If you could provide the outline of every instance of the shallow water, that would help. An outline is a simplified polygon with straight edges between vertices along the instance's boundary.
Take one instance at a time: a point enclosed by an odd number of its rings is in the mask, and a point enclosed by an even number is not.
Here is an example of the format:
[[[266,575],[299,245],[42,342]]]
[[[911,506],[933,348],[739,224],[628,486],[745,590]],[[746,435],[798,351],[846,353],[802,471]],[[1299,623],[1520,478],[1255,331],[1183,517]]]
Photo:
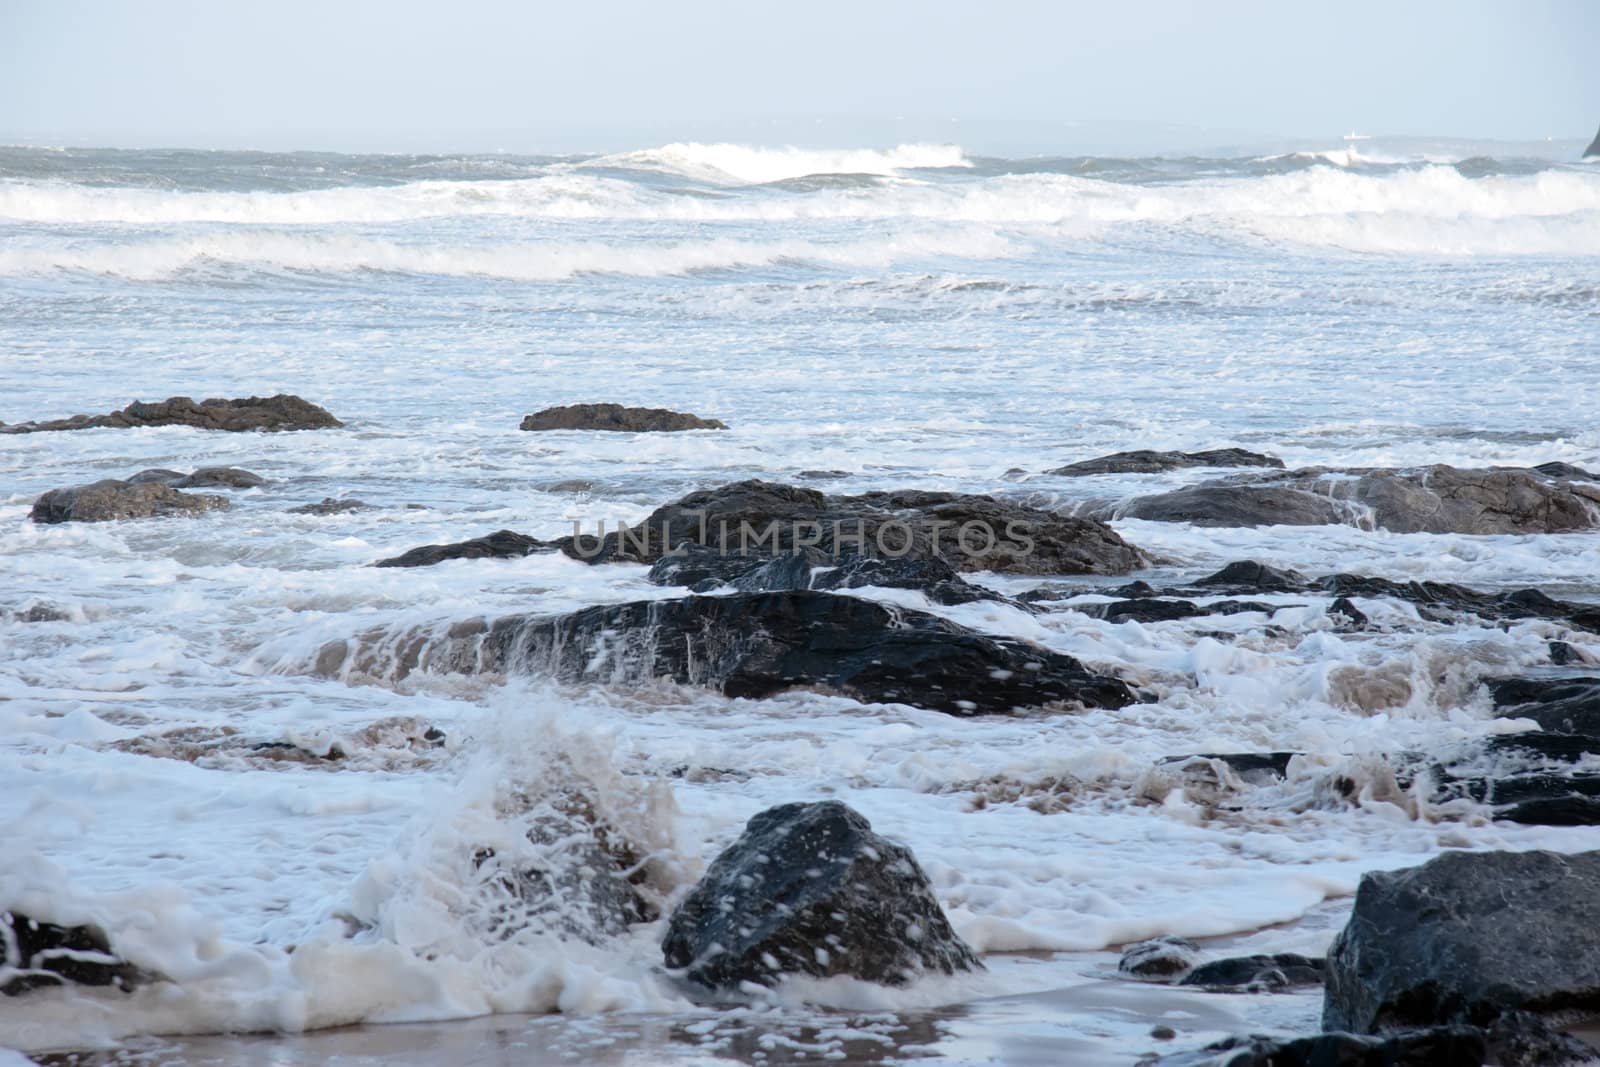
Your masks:
[[[1476,679],[1542,665],[1558,626],[1534,620],[1496,628],[1423,623],[1404,605],[1362,601],[1378,632],[1334,633],[1320,597],[1277,596],[1273,613],[1140,626],[984,604],[931,609],[973,626],[1036,640],[1158,692],[1160,700],[1122,710],[973,720],[804,692],[746,702],[676,687],[556,689],[536,679],[411,678],[399,686],[349,685],[313,673],[320,645],[373,628],[666,595],[633,566],[589,567],[555,556],[379,571],[365,565],[409,547],[508,528],[546,537],[642,515],[691,489],[754,476],[850,491],[907,486],[1001,493],[1064,505],[1190,483],[1200,474],[1062,479],[1044,470],[1116,449],[1245,446],[1303,465],[1600,463],[1600,170],[1546,159],[1389,152],[1376,146],[1251,160],[991,160],[932,145],[870,153],[671,146],[604,158],[419,157],[0,149],[0,420],[106,412],[137,398],[299,393],[340,415],[344,431],[216,436],[178,428],[0,437],[0,608],[53,604],[64,622],[0,622],[0,815],[16,860],[0,877],[6,906],[41,900],[66,917],[96,918],[178,983],[125,996],[43,994],[0,1005],[0,1044],[36,1049],[115,1045],[133,1036],[480,1019],[471,1025],[335,1030],[291,1039],[126,1046],[230,1059],[369,1054],[413,1041],[488,1063],[516,1044],[582,1059],[779,1062],[784,1055],[1126,1062],[1147,1048],[1152,1017],[1186,1010],[1176,1048],[1231,1031],[1313,1027],[1315,997],[1229,998],[1112,984],[1113,946],[1156,934],[1227,938],[1257,950],[1323,952],[1362,871],[1418,863],[1443,848],[1600,848],[1594,830],[1516,827],[1369,794],[1354,808],[1317,801],[1331,775],[1362,776],[1370,754],[1498,731]],[[490,944],[463,899],[463,842],[514,834],[495,798],[569,769],[653,841],[681,887],[766,805],[832,796],[846,800],[919,856],[958,932],[989,957],[989,974],[891,992],[840,982],[795,984],[749,1016],[697,1008],[659,971],[658,926],[599,950],[534,935]],[[1596,537],[1394,535],[1349,527],[1208,530],[1128,520],[1117,529],[1164,560],[1150,580],[1195,577],[1237,560],[1598,597]],[[47,527],[26,520],[41,491],[146,468],[242,465],[271,479],[200,519]],[[1289,749],[1308,754],[1286,784],[1241,792],[1232,811],[1180,790],[1145,800],[1156,761],[1182,753]],[[602,400],[670,407],[726,420],[730,431],[646,436],[520,432],[520,416],[551,404]],[[252,745],[280,741],[350,753],[340,762],[270,760]],[[327,496],[359,497],[374,509],[317,518],[284,511]],[[443,729],[443,746],[419,743],[415,724],[361,732],[391,718]],[[1027,806],[1064,776],[1075,781],[1065,802]],[[192,747],[154,756],[152,740],[175,730]],[[917,593],[865,593],[927,608]]]

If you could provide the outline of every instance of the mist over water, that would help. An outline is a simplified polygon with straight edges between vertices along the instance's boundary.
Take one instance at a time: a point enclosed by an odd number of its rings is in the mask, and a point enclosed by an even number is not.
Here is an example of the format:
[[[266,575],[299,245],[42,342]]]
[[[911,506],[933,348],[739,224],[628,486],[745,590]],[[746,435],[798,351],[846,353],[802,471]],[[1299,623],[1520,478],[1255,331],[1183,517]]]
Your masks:
[[[1497,726],[1476,680],[1546,662],[1551,624],[1528,620],[1497,629],[1422,622],[1398,603],[1374,608],[1375,633],[1335,634],[1317,597],[1279,595],[1271,629],[1241,617],[1231,643],[1182,622],[1115,625],[1064,609],[1036,616],[987,602],[942,609],[907,591],[864,592],[1055,648],[1159,691],[1160,701],[1117,711],[973,721],[803,691],[751,702],[670,686],[556,688],[537,678],[326,679],[314,669],[323,644],[387,626],[440,630],[456,619],[675,595],[624,563],[592,568],[555,555],[397,571],[366,566],[411,547],[510,529],[544,538],[642,515],[685,492],[751,476],[848,492],[905,487],[984,492],[1062,507],[1188,484],[1194,473],[1065,479],[1044,470],[1118,449],[1247,447],[1301,466],[1600,464],[1600,167],[1477,145],[1372,141],[1242,158],[992,158],[940,143],[826,150],[683,143],[602,156],[386,155],[0,148],[0,421],[111,411],[135,399],[299,393],[345,420],[345,431],[235,436],[175,428],[0,436],[0,610],[49,603],[66,618],[37,624],[0,614],[0,816],[17,859],[0,888],[133,939],[183,992],[0,1007],[0,1044],[60,1048],[150,1031],[174,1033],[565,1011],[583,1027],[622,1010],[701,1029],[682,1054],[733,1055],[735,1025],[660,978],[657,927],[595,949],[537,931],[502,943],[486,935],[452,842],[507,834],[500,787],[572,772],[662,849],[680,889],[763,807],[798,799],[843,798],[917,853],[959,934],[989,956],[990,974],[892,992],[836,983],[787,989],[763,1026],[799,1028],[817,1055],[860,1041],[975,1058],[1008,1048],[1004,1020],[1024,996],[1050,995],[1047,1032],[1092,1059],[1126,1063],[1153,1021],[1193,1003],[1107,1001],[1110,947],[1155,934],[1238,938],[1242,948],[1322,954],[1362,871],[1417,863],[1446,847],[1579,848],[1587,831],[1435,818],[1379,800],[1327,811],[1306,801],[1331,774],[1359,776],[1370,752],[1481,736]],[[1157,575],[1191,578],[1246,557],[1315,574],[1345,571],[1600,598],[1600,549],[1592,535],[1467,537],[1327,527],[1214,530],[1128,520],[1116,529],[1161,559]],[[40,492],[141,469],[241,465],[270,479],[203,518],[50,527],[26,521]],[[1158,760],[1187,752],[1304,751],[1303,777],[1256,793],[1226,817],[1184,800],[1136,802]],[[730,431],[640,435],[518,432],[519,417],[550,405],[600,401],[666,407],[727,421]],[[1314,1029],[1319,998],[1208,999],[1185,1041],[1248,1028]],[[1076,781],[1075,802],[1048,815],[1018,803],[973,804],[973,782]],[[349,754],[339,767],[256,759],[248,744],[282,741]],[[148,739],[172,734],[217,748],[193,759],[149,756]],[[401,725],[366,735],[373,722],[414,718],[439,727],[448,744],[426,749]],[[327,496],[361,498],[373,509],[322,517],[285,511]],[[909,1035],[902,1019],[937,1007],[946,1013]]]

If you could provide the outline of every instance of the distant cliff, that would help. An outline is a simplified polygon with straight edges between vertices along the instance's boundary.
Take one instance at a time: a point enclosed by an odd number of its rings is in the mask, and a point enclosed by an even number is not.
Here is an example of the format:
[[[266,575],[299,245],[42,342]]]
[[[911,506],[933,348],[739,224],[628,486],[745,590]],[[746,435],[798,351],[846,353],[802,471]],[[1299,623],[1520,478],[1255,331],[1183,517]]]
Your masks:
[[[1600,131],[1596,136],[1584,153],[1583,158],[1587,159],[1592,158],[1600,158]]]

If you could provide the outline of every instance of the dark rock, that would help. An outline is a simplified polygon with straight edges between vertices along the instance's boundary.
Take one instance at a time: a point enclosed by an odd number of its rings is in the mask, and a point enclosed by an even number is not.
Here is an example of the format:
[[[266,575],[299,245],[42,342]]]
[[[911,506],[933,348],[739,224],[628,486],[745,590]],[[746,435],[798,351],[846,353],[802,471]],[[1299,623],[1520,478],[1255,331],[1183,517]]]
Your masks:
[[[837,562],[857,555],[897,559],[942,559],[958,571],[988,570],[1021,574],[1121,574],[1143,565],[1147,558],[1102,522],[1066,516],[981,495],[918,491],[875,492],[856,496],[825,496],[817,490],[749,480],[697,492],[656,510],[629,533],[612,532],[601,538],[564,539],[563,552],[589,562],[631,561],[651,564],[681,544],[690,543],[737,554],[774,555],[798,549],[815,551]],[[969,527],[965,542],[959,531]]]
[[[1222,959],[1197,966],[1181,980],[1180,985],[1201,987],[1212,990],[1260,992],[1281,990],[1323,984],[1324,961],[1295,954],[1274,954]]]
[[[1104,518],[1133,518],[1166,522],[1185,522],[1200,526],[1223,527],[1251,527],[1267,525],[1334,525],[1345,521],[1345,512],[1326,497],[1294,488],[1265,485],[1242,485],[1208,483],[1166,493],[1137,498],[1127,503],[1091,511],[1092,516]]]
[[[1514,678],[1489,682],[1490,693],[1502,717],[1531,719],[1547,732],[1600,736],[1600,677],[1557,677],[1553,678]]]
[[[280,394],[275,396],[232,399],[210,398],[197,403],[188,397],[175,397],[155,403],[135,402],[120,411],[98,416],[79,415],[64,419],[0,426],[0,433],[23,433],[101,428],[125,428],[178,425],[220,431],[288,431],[341,427],[342,423],[325,410],[294,395]]]
[[[1252,560],[1243,560],[1230,563],[1217,572],[1197,580],[1194,584],[1199,587],[1214,588],[1230,592],[1302,592],[1307,590],[1306,578],[1295,570],[1278,568]]]
[[[208,467],[198,469],[191,474],[172,484],[174,488],[208,488],[215,487],[238,488],[252,488],[266,484],[266,479],[250,471],[229,467]]]
[[[1600,488],[1549,476],[1535,469],[1513,468],[1465,469],[1435,465],[1409,469],[1306,470],[1207,482],[1176,491],[1090,508],[1090,515],[1184,522],[1205,526],[1316,525],[1357,522],[1396,532],[1484,534],[1555,533],[1593,529],[1600,513]]]
[[[1078,462],[1047,471],[1046,474],[1072,476],[1131,473],[1152,473],[1200,467],[1253,467],[1284,468],[1283,461],[1274,457],[1237,448],[1225,448],[1191,453],[1172,451],[1134,450]]]
[[[325,497],[322,501],[300,505],[286,510],[291,514],[330,515],[369,509],[373,506],[359,499]]]
[[[35,501],[30,516],[35,523],[93,522],[199,514],[206,511],[229,508],[229,501],[222,496],[186,494],[158,482],[133,483],[110,479],[91,484],[48,491]]]
[[[138,485],[152,482],[172,486],[188,477],[181,472],[168,469],[155,468],[141,471],[125,480],[130,484]]]
[[[458,543],[420,546],[409,550],[396,557],[387,558],[374,563],[375,567],[410,567],[427,566],[454,559],[521,558],[538,551],[553,549],[556,545],[507,530],[501,530],[486,536]]]
[[[521,422],[520,429],[526,431],[571,430],[591,430],[625,432],[669,432],[702,429],[726,430],[727,426],[722,421],[656,408],[626,407],[618,404],[605,403],[601,404],[581,404],[552,407],[527,416]]]
[[[1489,1050],[1483,1030],[1468,1026],[1451,1026],[1401,1032],[1380,1038],[1346,1033],[1326,1033],[1304,1038],[1288,1039],[1256,1035],[1229,1038],[1196,1052],[1173,1054],[1151,1062],[1166,1067],[1483,1067]]]
[[[946,974],[983,968],[976,955],[952,930],[911,851],[874,833],[866,819],[839,801],[824,802],[773,807],[751,818],[740,838],[721,854],[671,917],[662,948],[667,967],[683,970],[689,979],[710,988],[736,989],[745,981],[769,986],[788,973],[824,978],[839,975],[889,985],[902,985],[925,973]]]
[[[1194,942],[1178,937],[1164,936],[1134,944],[1125,949],[1118,963],[1118,973],[1129,977],[1150,981],[1171,981],[1193,969],[1199,961],[1200,949]]]
[[[1370,623],[1369,618],[1362,612],[1346,597],[1337,597],[1327,611],[1328,615],[1336,620],[1340,629],[1353,630],[1365,629]]]
[[[93,925],[64,926],[38,921],[12,911],[3,911],[0,915],[0,993],[12,997],[39,988],[70,984],[92,986],[115,986],[125,992],[154,977],[115,955],[103,930]]]
[[[1268,782],[1273,779],[1286,779],[1289,762],[1299,753],[1291,752],[1269,752],[1265,753],[1232,753],[1222,754],[1204,753],[1196,755],[1173,757],[1164,762],[1179,763],[1194,759],[1218,760],[1247,782]]]
[[[70,621],[73,617],[70,612],[50,604],[42,602],[36,602],[24,609],[12,613],[12,617],[19,622],[30,623],[39,623],[65,621]]]
[[[1497,820],[1526,825],[1564,826],[1590,826],[1600,824],[1600,798],[1577,794],[1564,796],[1534,799],[1514,804],[1495,814]]]
[[[1558,733],[1532,732],[1494,736],[1480,741],[1462,743],[1428,757],[1400,756],[1395,762],[1397,784],[1408,789],[1423,775],[1431,783],[1436,804],[1464,797],[1495,808],[1494,818],[1528,824],[1585,825],[1595,812],[1585,800],[1600,797],[1600,775],[1586,768],[1593,756],[1600,755],[1600,738]]]
[[[1551,462],[1543,464],[1530,468],[1552,479],[1600,481],[1600,476],[1581,468],[1562,462]]]
[[[1599,132],[1585,151],[1582,158],[1586,160],[1596,158],[1600,158],[1600,133]]]
[[[1510,1010],[1593,1015],[1600,1005],[1600,851],[1568,855],[1531,850],[1527,852],[1446,852],[1420,867],[1364,875],[1356,896],[1351,920],[1335,941],[1328,957],[1324,1027],[1364,1032],[1462,1021],[1483,1027]]]
[[[1570,643],[1563,641],[1550,641],[1547,646],[1552,664],[1563,666],[1582,661],[1582,657]]]
[[[704,583],[707,590],[728,583],[766,562],[766,557],[737,553],[723,553],[716,548],[685,542],[653,563],[646,577],[652,584],[696,588]]]
[[[1585,1042],[1558,1030],[1533,1012],[1514,1011],[1502,1013],[1487,1030],[1487,1038],[1491,1060],[1500,1067],[1573,1067],[1580,1064],[1593,1064],[1600,1059],[1600,1050]]]
[[[1177,1034],[1175,1030],[1169,1026],[1158,1024],[1149,1031],[1151,1037],[1157,1040],[1171,1040],[1176,1038]]]
[[[1412,603],[1424,618],[1447,622],[1456,613],[1474,614],[1489,620],[1543,618],[1562,621],[1586,630],[1600,631],[1600,607],[1583,603],[1559,601],[1531,588],[1499,593],[1488,593],[1449,583],[1423,581],[1397,582],[1386,579],[1337,573],[1317,579],[1313,587],[1335,598],[1354,596],[1397,599]]]
[[[1208,611],[1189,601],[1147,598],[1115,601],[1108,603],[1083,605],[1076,609],[1092,617],[1115,623],[1132,621],[1146,623],[1186,619],[1208,614]]]
[[[319,672],[332,675],[351,670],[398,679],[418,667],[442,673],[504,672],[552,675],[563,681],[636,684],[662,677],[718,690],[730,697],[762,698],[793,687],[818,687],[868,702],[897,702],[959,715],[998,714],[1059,703],[1118,708],[1135,700],[1135,694],[1120,680],[1088,672],[1072,657],[1019,641],[987,636],[929,614],[814,590],[643,601],[599,606],[560,616],[508,616],[489,623],[479,619],[460,623],[443,639],[378,630],[352,653],[344,641],[331,644],[319,657]]]
[[[967,582],[947,563],[937,558],[885,560],[873,557],[857,557],[845,561],[835,568],[813,575],[811,588],[822,590],[832,590],[869,587],[914,589],[923,593],[931,602],[947,606],[983,601],[1002,601],[1006,599],[999,594]]]
[[[811,567],[803,554],[790,553],[777,556],[743,573],[730,583],[734,589],[743,592],[764,592],[808,589],[811,579]]]
[[[1144,580],[1135,581],[1106,591],[1111,595],[1131,599],[1136,599],[1161,595],[1157,589]]]

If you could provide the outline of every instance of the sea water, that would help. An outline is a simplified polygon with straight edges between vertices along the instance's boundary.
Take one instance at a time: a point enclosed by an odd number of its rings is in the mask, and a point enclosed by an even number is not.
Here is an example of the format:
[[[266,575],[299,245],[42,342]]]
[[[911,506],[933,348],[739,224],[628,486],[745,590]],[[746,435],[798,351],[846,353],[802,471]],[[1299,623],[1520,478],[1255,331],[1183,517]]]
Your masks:
[[[409,1024],[358,1033],[354,1049],[428,1048],[455,1059],[503,1053],[591,1062],[783,1062],[822,1058],[1130,1062],[1165,1022],[1187,1048],[1228,1032],[1314,1030],[1319,996],[1224,997],[1117,983],[1115,946],[1161,933],[1215,939],[1219,950],[1324,952],[1363,871],[1417,864],[1446,848],[1600,848],[1595,830],[1511,826],[1386,787],[1379,757],[1504,731],[1477,681],[1542,665],[1558,626],[1535,619],[1497,627],[1424,621],[1403,603],[1361,600],[1371,632],[1336,633],[1322,597],[1275,596],[1276,614],[1112,625],[1060,604],[1037,616],[997,602],[941,608],[908,591],[858,591],[1070,653],[1159,697],[1124,709],[969,720],[808,692],[737,701],[680,686],[559,687],[536,677],[335,680],[316,673],[321,645],[385,627],[666,596],[636,565],[588,566],[555,554],[395,571],[368,565],[407,548],[512,529],[544,538],[637,518],[686,492],[751,476],[845,492],[911,487],[997,494],[1060,508],[1189,484],[1195,473],[1068,479],[1047,469],[1119,449],[1244,446],[1301,466],[1600,464],[1600,168],[1492,145],[1389,146],[1382,143],[1238,159],[989,159],[943,144],[831,151],[685,143],[592,158],[0,148],[0,421],[107,412],[136,399],[300,393],[346,421],[343,431],[231,435],[172,428],[0,436],[0,681],[0,904],[59,922],[97,921],[130,956],[173,979],[132,993],[47,991],[0,1002],[0,1044],[26,1049],[112,1047],[147,1036],[269,1030],[308,1037],[186,1046],[231,1059],[325,1054],[312,1031],[354,1023]],[[527,832],[501,801],[561,778],[656,848],[669,894],[682,892],[753,814],[776,803],[837,797],[916,853],[957,931],[987,958],[988,972],[890,990],[845,981],[795,982],[738,1008],[703,1006],[661,970],[659,923],[598,947],[540,932],[488,937],[470,893],[472,846]],[[1193,579],[1231,561],[1600,597],[1595,535],[1469,537],[1331,527],[1212,529],[1124,520],[1118,532],[1159,558],[1152,581]],[[201,518],[40,527],[27,514],[42,491],[142,470],[243,466],[269,480]],[[674,434],[524,433],[520,416],[556,404],[602,401],[673,408],[725,420],[729,431]],[[1240,751],[1303,752],[1282,785],[1170,788],[1157,765],[1176,754]],[[374,506],[326,516],[287,513],[331,495]],[[1354,803],[1327,802],[1335,775],[1360,785]],[[978,577],[1010,593],[1041,582]]]

